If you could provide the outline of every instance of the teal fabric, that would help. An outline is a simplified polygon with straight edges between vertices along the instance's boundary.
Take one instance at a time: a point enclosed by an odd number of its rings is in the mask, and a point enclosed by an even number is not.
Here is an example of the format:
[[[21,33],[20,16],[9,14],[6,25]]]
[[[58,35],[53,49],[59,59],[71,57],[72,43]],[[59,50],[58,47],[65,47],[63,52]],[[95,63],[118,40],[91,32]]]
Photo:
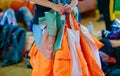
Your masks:
[[[45,17],[48,30],[48,34],[53,37],[55,37],[57,32],[57,28],[56,17],[56,12],[52,11],[53,12],[49,11],[51,12],[45,12]]]
[[[76,7],[74,8],[72,13],[77,21],[80,19],[78,19],[79,11],[77,7]]]
[[[33,27],[33,31],[34,39],[36,43],[36,46],[39,47],[42,39],[42,29],[39,27],[41,26],[38,26],[41,24],[45,21],[46,21],[46,23],[48,31],[49,36],[54,37],[56,37],[56,41],[54,47],[55,52],[56,50],[61,49],[62,40],[64,31],[65,20],[61,20],[61,14],[55,12],[55,11],[52,10],[48,12],[45,12],[45,17],[43,17],[39,18],[39,22],[38,20],[39,25],[34,24]],[[76,7],[72,13],[74,14],[74,15],[77,20],[78,18],[78,10]]]
[[[56,11],[51,10],[53,11],[45,12],[45,17],[43,17],[39,18],[39,19],[38,23],[40,24],[38,25],[34,24],[33,27],[33,33],[35,42],[37,47],[39,48],[42,38],[42,30],[39,25],[46,21],[46,23],[48,31],[49,36],[54,37],[56,37],[55,46],[54,44],[54,49],[55,51],[61,48],[62,41],[64,30],[64,28],[65,20],[61,20],[61,15],[60,14],[55,12]]]
[[[45,17],[40,17],[38,20],[38,25],[43,24],[44,20],[45,22]]]
[[[55,44],[54,47],[55,52],[56,50],[61,49],[62,41],[63,36],[64,32],[64,30],[65,20],[61,20],[61,15],[57,13],[56,18],[57,25],[58,31]]]
[[[61,20],[61,15],[60,14],[55,12],[56,11],[52,11],[48,12],[45,12],[45,15],[47,26],[49,36],[56,37],[56,40],[54,46],[54,51],[55,51],[61,48],[62,41],[64,30],[64,28],[65,20]]]
[[[48,11],[50,12],[45,12],[45,17],[40,18],[38,22],[39,22],[39,25],[42,24],[42,23],[45,19],[47,27],[49,36],[54,37],[56,37],[56,39],[54,47],[54,52],[59,49],[61,49],[62,40],[64,31],[65,20],[61,20],[61,14],[58,13],[52,10]],[[39,47],[41,40],[41,36],[40,38],[41,34],[40,32],[41,32],[41,28],[40,30],[39,26],[34,26],[33,29],[35,30],[36,28],[36,31],[33,31],[33,33],[37,33],[37,34],[33,34],[35,35],[34,38],[36,35],[35,41],[37,45],[37,47]],[[55,3],[59,3],[68,4],[72,1],[70,0],[51,0]],[[78,20],[78,8],[77,7],[72,11],[74,12],[72,12],[77,20]],[[40,31],[38,31],[40,34],[39,36],[37,32],[38,29]]]

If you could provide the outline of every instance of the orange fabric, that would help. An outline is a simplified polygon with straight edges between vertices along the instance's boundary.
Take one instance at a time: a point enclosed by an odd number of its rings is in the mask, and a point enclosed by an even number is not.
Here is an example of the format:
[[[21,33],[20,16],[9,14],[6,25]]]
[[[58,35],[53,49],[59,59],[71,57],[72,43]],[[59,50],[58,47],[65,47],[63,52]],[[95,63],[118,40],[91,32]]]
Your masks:
[[[54,60],[45,58],[39,50],[38,52],[38,49],[35,44],[32,47],[30,53],[30,58],[31,56],[30,62],[33,68],[32,75],[33,76],[71,76],[72,68],[72,59],[69,45],[68,40],[68,35],[65,29],[62,42],[62,48],[56,51],[54,58]],[[81,49],[82,50],[78,49],[77,44],[75,44],[76,51],[78,55],[78,59],[80,64],[80,66],[82,69],[82,76],[104,76],[104,74],[102,70],[98,64],[96,59],[93,53],[88,44],[85,40],[83,36],[80,33],[80,41]],[[74,21],[73,21],[75,25],[74,29],[76,30],[80,30],[80,29],[77,22],[73,19]],[[96,42],[98,41],[95,38]],[[68,23],[70,22],[68,21],[67,21]],[[69,24],[68,25],[69,27]]]
[[[71,56],[70,54],[68,45],[67,40],[67,35],[65,32],[63,39],[62,49],[56,51],[56,52],[54,60],[54,66],[51,65],[53,65],[52,60],[48,59],[45,58],[38,50],[35,44],[33,45],[31,50],[30,53],[30,58],[31,56],[30,62],[33,68],[32,75],[33,76],[70,76],[70,74],[72,67]]]
[[[24,6],[28,7],[32,14],[34,14],[34,3],[32,2],[26,2],[22,0],[13,0],[10,5],[10,6],[13,10],[18,11],[18,9],[22,7],[23,6]]]
[[[78,54],[79,59],[79,63],[81,63],[80,66],[81,64],[82,72],[82,76],[90,76],[90,74],[89,70],[87,66],[87,64],[82,52],[81,53],[81,49],[80,51],[76,45],[76,50]]]
[[[104,76],[104,74],[102,70],[98,64],[95,57],[94,56],[93,52],[92,52],[84,38],[83,39],[82,35],[80,35],[80,42],[83,53],[88,65],[89,70],[91,74],[91,76]],[[93,69],[93,67],[94,67],[94,68]]]
[[[94,55],[89,46],[81,34],[80,35],[80,42],[81,48],[85,58],[88,65],[88,66],[91,76],[104,76],[104,74],[102,70],[98,64]],[[73,23],[74,25],[75,23],[74,28],[74,29],[79,30],[80,30],[80,27],[79,27],[77,22],[76,21],[72,15]],[[96,43],[99,48],[103,46],[102,43],[100,43],[94,36],[93,39],[94,39]],[[93,64],[93,62],[94,62],[94,63]],[[93,67],[94,67],[94,68],[93,69]]]
[[[33,76],[52,76],[52,60],[50,59],[46,59],[38,50],[35,44],[34,44],[31,49],[30,52],[30,58],[31,56],[30,62],[33,68],[32,75]]]
[[[62,43],[62,49],[56,51],[54,62],[54,70],[53,68],[54,72],[53,70],[54,76],[70,76],[70,75],[72,68],[71,54],[70,53],[67,39],[67,33],[65,32]]]
[[[53,76],[70,76],[72,68],[72,64],[71,55],[69,50],[69,46],[67,45],[69,45],[67,40],[68,38],[66,31],[63,38],[62,47],[62,49],[56,51],[55,57],[54,60],[54,66],[51,65],[53,65],[51,60],[49,60],[44,57],[43,56],[38,50],[35,44],[32,46],[30,53],[30,58],[31,56],[30,62],[33,68],[32,75],[33,76],[52,76],[52,72],[53,74]],[[77,47],[76,45],[77,54],[78,52],[79,61],[83,71],[82,72],[83,76],[90,76],[90,74],[87,67],[87,64],[83,55]],[[52,70],[53,68],[53,72]]]
[[[91,35],[94,40],[96,43],[98,47],[99,50],[103,45],[104,47],[104,44],[98,40],[92,35]]]
[[[95,41],[98,47],[99,50],[104,44],[102,43],[92,35],[91,35],[93,40]],[[74,29],[76,30],[80,30],[79,24],[77,23],[73,16],[72,17],[74,25]]]

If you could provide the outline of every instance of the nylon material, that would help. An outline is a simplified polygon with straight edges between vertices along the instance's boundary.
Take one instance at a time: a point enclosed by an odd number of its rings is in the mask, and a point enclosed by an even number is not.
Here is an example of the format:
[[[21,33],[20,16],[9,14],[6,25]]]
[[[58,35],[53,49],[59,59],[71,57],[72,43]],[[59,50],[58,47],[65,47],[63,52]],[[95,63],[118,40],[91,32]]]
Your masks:
[[[42,24],[46,24],[45,17],[40,17],[38,20],[38,24],[41,25]]]
[[[76,41],[76,43],[78,46],[77,47],[81,50],[80,41],[80,34],[79,30],[72,30],[76,33],[74,33]],[[81,51],[81,52],[82,52],[83,51]]]
[[[58,13],[57,12],[56,17],[57,21],[56,19],[57,25],[57,32],[58,30],[56,41],[54,47],[55,52],[56,50],[61,49],[62,42],[64,31],[65,20],[60,20],[61,15]]]
[[[101,67],[101,63],[99,53],[98,48],[95,42],[92,38],[88,30],[88,29],[81,25],[81,28],[82,34],[88,43],[90,47],[93,52],[96,59],[100,67]],[[94,45],[94,46],[93,47],[93,45]]]
[[[70,61],[71,57],[71,54],[70,53],[68,44],[66,34],[63,36],[62,44],[61,48],[63,49],[58,49],[55,54],[55,58],[61,60],[61,59],[65,59],[68,60],[69,59]],[[65,51],[64,52],[64,50],[65,50]]]
[[[99,76],[104,76],[104,74],[99,65],[91,49],[90,48],[90,47],[87,42],[84,38],[84,36],[80,35],[80,41],[81,39],[80,43],[82,48],[81,48],[83,52],[85,58],[87,62],[90,73],[92,76],[96,76],[101,75]],[[80,27],[78,27],[78,24],[74,17],[72,15],[73,21],[74,25],[75,23],[74,27],[75,29],[79,29],[80,31],[80,33],[82,33],[80,29]],[[96,41],[96,40],[93,36],[93,38],[96,42],[97,44],[96,45],[100,46],[100,44],[98,44],[99,41],[98,40]],[[94,64],[94,68],[92,68],[93,66]],[[94,63],[91,62],[95,61],[94,62]],[[95,70],[95,68],[96,68],[96,69]]]
[[[70,25],[72,29],[73,30],[75,31],[72,32],[76,32],[76,30],[75,30],[74,30],[74,25],[73,22],[72,17],[73,16],[69,15]],[[76,39],[77,46],[78,45],[80,46],[78,46],[81,51],[80,43],[79,45],[80,39]],[[81,38],[79,36],[81,35],[75,35],[78,36],[74,38]],[[78,33],[73,33],[75,34],[76,34]]]
[[[72,71],[71,76],[82,76],[82,72],[81,65],[78,64],[81,64],[77,61],[79,61],[78,57],[75,46],[75,42],[78,41],[75,39],[80,39],[75,37],[77,36],[78,38],[79,32],[77,30],[75,33],[75,31],[68,29],[67,28],[68,37],[69,45],[72,56],[72,61],[73,59],[72,63],[73,61],[72,67]],[[75,35],[76,32],[77,35]]]
[[[42,36],[42,40],[39,48],[38,48],[41,53],[47,58],[50,59],[52,55],[52,51],[49,50],[47,46],[51,44],[48,44],[48,32],[46,28],[45,31]]]
[[[81,45],[84,56],[87,62],[88,66],[91,76],[104,76],[104,74],[102,70],[98,64],[93,53],[90,48],[87,42],[81,34],[80,38],[81,36],[81,42],[80,43],[85,45]],[[93,64],[93,62],[94,62],[94,63]],[[94,68],[93,69],[93,67],[94,67]]]
[[[51,59],[47,59],[47,58],[42,55],[44,54],[40,54],[42,53],[38,51],[38,49],[34,43],[33,46],[30,52],[30,58],[31,56],[30,62],[33,68],[32,75],[33,76],[51,76],[52,74],[52,63]]]
[[[87,33],[82,33],[80,29],[79,31],[78,29],[82,28],[78,26],[77,21],[76,23],[73,17],[73,27],[78,30],[70,29],[63,29],[65,30],[63,36],[61,49],[58,49],[55,54],[55,56],[54,63],[51,62],[51,59],[47,59],[41,52],[39,52],[35,45],[34,48],[32,48],[30,57],[31,55],[31,63],[33,63],[35,64],[34,65],[32,64],[33,68],[32,76],[104,76],[104,74],[102,70],[100,68],[98,64],[96,58],[95,60],[95,56],[91,50],[93,49],[90,48],[94,46],[89,46],[91,45],[89,44],[93,45],[93,43],[96,45],[98,45],[94,43],[94,41],[90,41],[90,44],[88,42],[86,39],[93,40],[95,39],[91,39],[92,36],[87,34],[89,38],[83,38],[85,37],[80,34],[85,34]],[[93,51],[97,51],[95,50],[93,50]],[[45,74],[42,73],[45,72]],[[31,53],[33,52],[34,54]],[[33,62],[34,61],[35,61],[35,63]],[[85,29],[84,31],[86,31]],[[35,51],[36,49],[36,53]],[[34,59],[33,61],[32,59]],[[67,26],[67,23],[66,24]],[[48,66],[45,66],[46,65]]]
[[[50,36],[54,36],[55,37],[57,32],[57,28],[56,17],[56,13],[54,12],[45,12],[45,16],[48,29],[48,32]]]
[[[73,14],[75,19],[78,21],[78,17],[79,13],[78,7],[75,7],[73,10],[72,14]]]
[[[71,27],[74,31],[74,26],[73,21],[71,15],[69,16],[70,24]]]
[[[62,42],[64,31],[64,26],[62,26],[57,35],[56,41],[54,47],[55,52],[56,50],[61,49]]]
[[[41,30],[39,25],[37,25],[33,24],[33,34],[36,45],[39,49],[42,38],[42,30]]]
[[[76,50],[78,54],[79,59],[79,63],[81,63],[82,67],[81,65],[82,70],[82,74],[84,74],[81,76],[90,76],[90,73],[88,69],[87,63],[84,57],[82,52],[80,51],[83,51],[77,48],[79,47],[75,46],[76,48]]]
[[[62,44],[62,49],[57,50],[55,54],[55,56],[54,60],[55,58],[54,63],[54,69],[53,67],[54,76],[70,76],[71,72],[72,63],[70,62],[72,61],[71,58],[71,54],[69,49],[68,42],[67,37],[68,39],[67,34],[67,32],[65,32],[63,37]]]

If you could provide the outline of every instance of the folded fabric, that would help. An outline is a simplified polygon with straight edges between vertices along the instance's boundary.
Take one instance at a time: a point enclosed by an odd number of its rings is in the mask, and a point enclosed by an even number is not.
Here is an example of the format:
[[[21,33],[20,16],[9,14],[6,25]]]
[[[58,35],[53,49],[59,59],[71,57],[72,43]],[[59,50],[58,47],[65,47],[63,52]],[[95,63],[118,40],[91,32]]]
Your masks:
[[[115,58],[116,57],[109,57],[109,59],[102,61],[105,62],[111,63],[115,64],[117,62]]]
[[[62,31],[61,48],[56,50],[53,57],[49,58],[50,59],[46,58],[46,57],[42,51],[46,51],[44,49],[40,49],[39,53],[38,50],[38,49],[35,44],[33,46],[30,52],[30,57],[31,57],[30,61],[32,65],[33,69],[32,74],[32,76],[104,76],[104,74],[101,68],[97,59],[98,52],[97,48],[98,49],[103,45],[99,44],[98,45],[98,41],[95,38],[90,35],[87,35],[92,39],[90,39],[87,37],[85,38],[83,31],[75,19],[73,15],[72,17],[71,14],[66,17],[66,22],[64,26],[65,27],[61,26],[62,30],[60,29],[58,29]],[[89,43],[88,42],[86,39],[88,39],[90,40]],[[93,48],[89,44],[94,45]],[[58,35],[59,34],[55,35],[58,36]],[[42,43],[45,44],[47,43]],[[43,35],[45,35],[44,33]],[[59,36],[61,36],[60,34]],[[60,16],[59,17],[60,19]]]

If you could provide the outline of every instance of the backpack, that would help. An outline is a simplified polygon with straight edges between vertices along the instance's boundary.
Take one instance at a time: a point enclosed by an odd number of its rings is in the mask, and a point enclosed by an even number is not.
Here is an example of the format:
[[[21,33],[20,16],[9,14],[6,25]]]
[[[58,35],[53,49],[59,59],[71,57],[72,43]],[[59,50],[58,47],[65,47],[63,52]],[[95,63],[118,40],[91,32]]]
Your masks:
[[[2,64],[0,65],[5,66],[6,66],[20,62],[22,59],[22,53],[24,49],[25,40],[26,36],[26,30],[23,28],[18,26],[6,25],[2,27],[2,32],[0,33],[0,37],[2,35],[0,46],[1,56]]]
[[[0,60],[2,60],[2,55],[1,57],[2,54],[2,50],[1,52],[3,45],[2,44],[3,40],[2,37],[3,39],[2,32],[2,26],[0,26]]]

